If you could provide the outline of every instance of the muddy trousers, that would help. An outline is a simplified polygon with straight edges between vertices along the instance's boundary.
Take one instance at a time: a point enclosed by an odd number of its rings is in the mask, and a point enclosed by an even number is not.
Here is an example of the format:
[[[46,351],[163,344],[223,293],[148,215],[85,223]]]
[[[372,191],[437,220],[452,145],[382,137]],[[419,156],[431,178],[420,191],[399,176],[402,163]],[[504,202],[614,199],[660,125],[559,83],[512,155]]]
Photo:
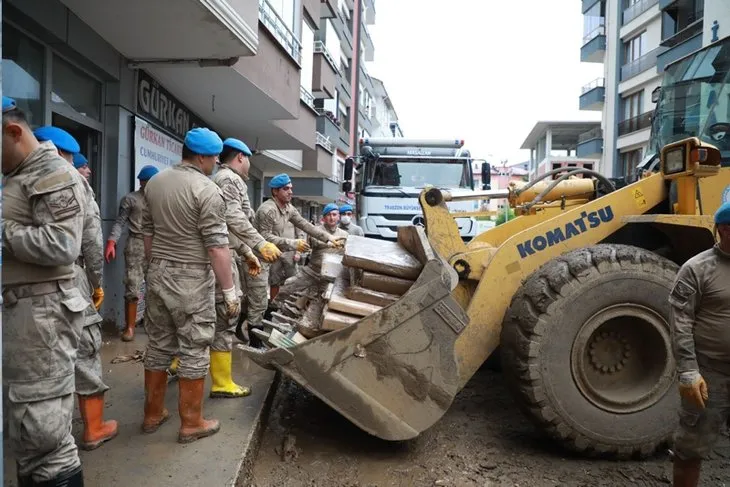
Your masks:
[[[263,319],[268,306],[267,288],[268,286],[270,265],[266,263],[262,262],[262,271],[258,276],[254,277],[245,272],[246,279],[247,305],[247,317],[249,328],[254,327],[261,328]]]
[[[283,303],[293,295],[299,293],[309,296],[313,298],[320,294],[326,290],[327,284],[308,267],[303,267],[297,275],[288,278],[280,290],[275,300],[278,305]]]
[[[83,396],[91,396],[105,393],[110,388],[102,381],[102,366],[100,352],[102,341],[102,334],[101,323],[90,325],[84,327],[79,338],[79,345],[75,367],[75,385],[76,393]]]
[[[10,450],[17,463],[19,477],[41,482],[56,479],[80,468],[80,462],[76,445],[71,432],[74,404],[74,365],[87,302],[75,286],[73,279],[31,285],[3,288],[3,381],[7,389],[7,399],[4,413],[8,419],[8,433]]]
[[[145,257],[143,236],[130,233],[128,236],[124,251],[125,263],[125,274],[123,282],[125,287],[124,299],[128,302],[137,302],[139,298],[139,292],[146,275],[148,268],[148,263]]]
[[[231,352],[233,347],[233,340],[235,336],[235,330],[238,320],[238,316],[231,318],[228,317],[225,303],[220,285],[216,281],[215,296],[215,309],[216,315],[215,332],[213,340],[210,347],[212,351]],[[241,299],[243,295],[240,286],[241,281],[238,260],[235,251],[231,250],[232,272],[233,281],[237,296]],[[243,267],[247,267],[244,262]]]

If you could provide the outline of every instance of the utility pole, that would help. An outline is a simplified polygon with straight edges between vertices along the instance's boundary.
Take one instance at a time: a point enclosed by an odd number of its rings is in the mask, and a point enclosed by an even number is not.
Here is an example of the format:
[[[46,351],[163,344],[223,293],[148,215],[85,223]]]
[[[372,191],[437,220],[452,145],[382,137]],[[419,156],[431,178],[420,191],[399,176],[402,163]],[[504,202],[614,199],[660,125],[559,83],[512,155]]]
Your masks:
[[[355,0],[355,6],[352,18],[353,20],[353,56],[351,64],[351,94],[352,104],[350,108],[350,147],[351,155],[355,156],[359,155],[359,136],[358,132],[359,116],[359,107],[360,97],[359,93],[361,60],[361,44],[360,40],[361,36],[361,28],[362,2],[365,0]]]

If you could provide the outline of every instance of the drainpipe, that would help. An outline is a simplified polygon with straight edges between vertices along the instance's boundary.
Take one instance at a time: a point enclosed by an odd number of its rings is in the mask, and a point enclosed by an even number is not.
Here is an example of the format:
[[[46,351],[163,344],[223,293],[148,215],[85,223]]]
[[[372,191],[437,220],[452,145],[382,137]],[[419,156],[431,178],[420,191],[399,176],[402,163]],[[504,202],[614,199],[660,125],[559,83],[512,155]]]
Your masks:
[[[350,108],[350,149],[351,155],[356,156],[359,152],[358,122],[359,120],[359,94],[360,72],[361,61],[360,56],[361,17],[362,9],[362,0],[355,0],[355,7],[353,15],[353,53],[351,79],[352,104]]]

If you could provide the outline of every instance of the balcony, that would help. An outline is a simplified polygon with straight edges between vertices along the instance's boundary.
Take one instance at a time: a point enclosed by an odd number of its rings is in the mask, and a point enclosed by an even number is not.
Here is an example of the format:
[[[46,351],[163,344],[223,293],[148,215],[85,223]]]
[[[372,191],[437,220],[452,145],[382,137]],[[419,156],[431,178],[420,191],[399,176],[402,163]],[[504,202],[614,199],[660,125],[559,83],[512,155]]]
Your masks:
[[[299,66],[301,66],[302,56],[302,47],[300,42],[296,35],[292,32],[267,0],[259,0],[259,20],[279,43],[283,49],[295,62]]]
[[[599,78],[582,87],[581,94],[579,101],[579,106],[580,110],[593,111],[600,111],[603,109],[605,96],[605,87],[604,78]]]
[[[374,61],[374,44],[369,31],[368,31],[367,27],[363,25],[361,29],[363,43],[364,45],[363,60],[369,62]]]
[[[668,7],[673,4],[677,2],[677,0],[659,0],[659,8],[662,10],[666,9]]]
[[[636,76],[641,73],[646,71],[656,66],[657,64],[657,57],[659,50],[658,48],[645,54],[639,58],[623,65],[621,68],[621,81],[625,81]]]
[[[649,111],[635,117],[623,121],[618,124],[618,135],[619,137],[643,130],[651,127],[652,117],[653,112]]]
[[[603,0],[582,0],[582,13],[584,14],[589,10],[596,4]]]
[[[333,160],[333,156],[336,150],[332,142],[325,136],[318,132],[316,135],[316,149],[312,151],[305,151],[303,155],[303,162],[302,167],[304,171],[313,171],[324,177],[332,179],[337,175],[333,173],[334,167]]]
[[[302,103],[303,103],[313,110],[315,110],[314,99],[314,95],[308,91],[304,86],[300,86],[300,99]]]
[[[602,63],[604,59],[606,48],[605,26],[601,25],[588,34],[583,39],[583,45],[581,48],[581,61],[585,62]]]
[[[337,15],[337,4],[336,0],[321,0],[320,11],[320,18],[335,18]]]
[[[633,4],[626,6],[623,11],[623,25],[627,24],[638,17],[645,12],[650,8],[657,4],[659,0],[641,0]]]
[[[602,129],[599,127],[579,135],[578,140],[578,144],[576,148],[576,156],[579,158],[600,158],[603,151],[603,136]]]
[[[339,137],[340,129],[340,122],[336,120],[332,112],[326,111],[322,109],[317,109],[318,114],[316,124],[316,129],[317,133],[321,134],[330,140],[335,140]]]
[[[320,0],[302,0],[302,4],[303,12],[314,24],[314,25],[318,25],[321,17],[321,5]]]
[[[318,98],[334,98],[336,93],[337,79],[339,73],[336,62],[322,41],[315,41],[314,46],[313,79],[313,94]]]
[[[657,69],[659,73],[663,72],[667,65],[701,48],[702,47],[703,25],[702,18],[687,27],[673,36],[661,42],[661,46],[666,49],[658,56],[657,63]]]

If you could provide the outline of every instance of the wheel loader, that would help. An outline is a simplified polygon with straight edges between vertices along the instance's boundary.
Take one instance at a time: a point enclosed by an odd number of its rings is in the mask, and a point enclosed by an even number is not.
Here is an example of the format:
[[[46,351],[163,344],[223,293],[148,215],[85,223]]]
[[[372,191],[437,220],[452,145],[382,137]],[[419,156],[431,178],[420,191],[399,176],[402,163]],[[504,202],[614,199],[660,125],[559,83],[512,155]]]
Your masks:
[[[623,187],[588,169],[560,168],[530,182],[460,197],[430,186],[419,195],[426,227],[400,227],[397,240],[423,265],[419,277],[400,299],[346,327],[299,343],[268,349],[244,347],[245,354],[261,366],[281,371],[368,433],[385,440],[399,441],[414,438],[439,420],[468,381],[499,345],[505,379],[521,408],[538,427],[563,446],[586,455],[622,458],[648,456],[668,441],[676,425],[679,402],[671,338],[668,296],[680,264],[716,243],[712,213],[730,197],[730,79],[730,38],[726,38],[667,67],[653,121],[651,146],[658,148],[656,162],[642,164],[640,177]],[[445,203],[468,197],[480,199],[505,198],[519,216],[464,242]]]

